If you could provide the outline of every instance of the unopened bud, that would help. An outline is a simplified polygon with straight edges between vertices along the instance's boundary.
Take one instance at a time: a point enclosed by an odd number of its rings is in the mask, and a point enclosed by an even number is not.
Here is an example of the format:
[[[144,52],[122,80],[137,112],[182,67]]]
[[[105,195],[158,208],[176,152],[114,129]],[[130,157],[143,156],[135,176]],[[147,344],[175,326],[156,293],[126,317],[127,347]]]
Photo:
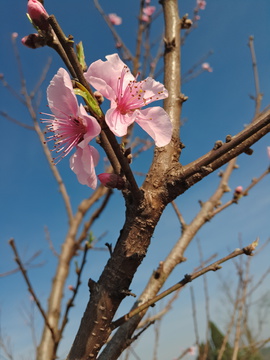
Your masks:
[[[110,173],[101,173],[103,174],[99,174],[98,177],[100,181],[105,187],[113,189],[113,188],[117,188],[119,190],[124,189],[125,185],[125,182],[122,177],[116,174]]]
[[[242,193],[243,189],[243,187],[241,186],[237,186],[235,189],[235,193],[240,194]]]
[[[49,27],[47,20],[49,16],[47,12],[41,2],[37,0],[29,0],[28,3],[27,7],[27,11],[30,17],[33,22],[39,29],[47,31]]]
[[[237,202],[243,195],[243,187],[241,186],[237,186],[234,191],[233,199],[237,204]]]
[[[94,95],[99,105],[103,103],[104,102],[104,98],[102,94],[98,91],[96,91],[95,90]]]
[[[30,34],[26,36],[21,39],[22,44],[30,48],[34,49],[45,46],[46,42],[45,38],[42,36],[38,34],[34,33],[35,34]]]

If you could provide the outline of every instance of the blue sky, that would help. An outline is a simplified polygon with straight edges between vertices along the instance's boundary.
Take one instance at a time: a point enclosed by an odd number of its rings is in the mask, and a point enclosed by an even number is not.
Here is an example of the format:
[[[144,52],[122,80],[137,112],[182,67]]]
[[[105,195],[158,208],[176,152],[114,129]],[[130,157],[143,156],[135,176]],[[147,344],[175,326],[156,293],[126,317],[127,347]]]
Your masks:
[[[214,52],[208,60],[213,68],[213,73],[204,73],[183,86],[183,91],[189,98],[183,109],[183,117],[186,121],[182,129],[182,140],[186,146],[181,159],[184,165],[211,149],[215,141],[238,132],[251,120],[254,113],[254,104],[249,95],[254,93],[254,82],[249,49],[247,43],[250,35],[254,35],[261,90],[264,94],[262,108],[270,104],[270,2],[266,0],[208,0],[206,10],[200,12],[201,18],[198,28],[190,34],[182,50],[182,72],[184,73],[210,50]],[[7,243],[8,239],[14,237],[22,257],[26,259],[36,251],[43,250],[37,263],[44,261],[45,265],[31,270],[30,277],[41,300],[45,305],[55,263],[45,239],[44,226],[48,227],[55,246],[58,250],[67,230],[67,222],[61,197],[47,165],[39,142],[34,133],[0,118],[1,163],[0,198],[1,229],[0,236],[0,273],[14,268],[13,255]],[[269,223],[270,197],[268,176],[238,204],[220,214],[202,229],[198,235],[202,243],[206,258],[216,252],[221,257],[238,246],[239,233],[246,245],[259,236],[263,244],[269,237]],[[62,2],[46,0],[47,12],[55,14],[65,33],[74,35],[75,42],[83,41],[88,64],[116,51],[111,35],[91,1],[78,1],[66,0],[64,8]],[[29,295],[20,273],[1,279],[0,309],[3,331],[10,335],[15,352],[20,353],[31,351],[31,333],[23,330],[25,323],[21,313],[24,305],[29,306]],[[0,73],[4,73],[6,79],[18,92],[20,88],[17,69],[10,40],[12,32],[18,32],[20,38],[33,31],[25,15],[27,1],[0,2]],[[164,318],[161,331],[160,358],[170,359],[177,356],[179,349],[190,345],[194,342],[189,293],[187,289],[175,304],[173,313]],[[149,259],[145,261],[135,277],[132,289],[138,295],[152,271],[167,254],[179,236],[179,227],[171,207],[167,208],[154,235],[148,254]],[[29,91],[33,88],[49,56],[52,56],[52,64],[43,88],[43,96],[50,80],[62,64],[56,55],[49,49],[30,50],[20,45],[18,41],[23,67]],[[238,158],[239,169],[233,174],[229,185],[233,189],[239,185],[247,186],[253,177],[259,176],[269,164],[265,148],[270,145],[270,139],[268,135],[253,147],[255,153],[250,157],[244,154]],[[115,12],[123,18],[123,24],[116,29],[134,54],[136,36],[137,14],[139,1],[119,1],[115,2],[101,2],[106,13]],[[96,237],[108,230],[108,235],[102,240],[101,245],[108,241],[114,244],[123,223],[124,213],[123,201],[120,194],[116,193],[113,201],[93,229]],[[220,180],[215,173],[186,192],[177,202],[187,222],[191,220],[199,209],[198,200],[206,201]],[[91,189],[79,184],[70,169],[67,158],[58,165],[71,197],[74,211],[82,199],[91,193]],[[88,292],[85,282],[82,286],[59,355],[63,357],[72,337],[76,332],[79,320],[87,300]],[[0,85],[1,102],[0,109],[11,116],[31,125],[31,120],[25,109]],[[209,274],[212,320],[222,323],[219,280],[216,274]],[[186,252],[187,262],[175,270],[166,287],[173,284],[198,265],[198,255],[195,242]],[[90,276],[96,280],[108,258],[107,252],[92,252],[88,258],[85,280]],[[253,259],[254,281],[269,265],[269,248]],[[202,279],[194,283],[200,317],[200,329],[203,333],[205,327]],[[139,342],[136,351],[150,358],[152,350],[153,332],[149,331]],[[150,151],[132,165],[135,171],[145,172],[149,166],[152,155]],[[181,1],[181,14],[192,13],[195,1]],[[153,25],[153,40],[162,34],[162,18]],[[233,276],[233,264],[226,264],[221,271],[224,276]],[[123,314],[132,304],[132,299],[127,299],[118,313]],[[45,96],[38,111],[47,112]],[[103,165],[101,160],[97,172],[103,172]],[[158,0],[151,3],[159,7]],[[70,284],[75,279],[71,273]],[[138,178],[140,184],[144,179]]]

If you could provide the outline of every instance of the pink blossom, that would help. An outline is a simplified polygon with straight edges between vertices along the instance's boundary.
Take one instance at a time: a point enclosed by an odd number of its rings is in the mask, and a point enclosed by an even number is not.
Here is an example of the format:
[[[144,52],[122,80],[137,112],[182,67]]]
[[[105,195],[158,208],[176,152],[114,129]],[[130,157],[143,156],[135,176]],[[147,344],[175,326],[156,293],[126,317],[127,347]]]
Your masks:
[[[120,25],[122,22],[122,18],[118,16],[118,15],[114,13],[110,13],[109,15],[108,13],[108,17],[110,21],[113,25]]]
[[[12,39],[16,39],[18,37],[18,33],[17,32],[13,32],[12,35]]]
[[[43,5],[37,0],[29,0],[28,3],[27,7],[27,11],[34,24],[40,28],[42,30],[47,30],[49,27],[49,25],[46,20],[49,16]]]
[[[172,134],[172,125],[168,115],[162,107],[149,107],[144,110],[140,109],[154,101],[168,97],[168,92],[162,84],[149,77],[142,81],[137,81],[131,73],[129,69],[121,60],[117,54],[106,56],[107,61],[99,60],[90,65],[85,75],[86,78],[103,96],[111,101],[110,109],[106,113],[105,118],[106,122],[113,133],[117,136],[124,136],[127,132],[128,126],[136,122],[153,138],[157,146],[165,146],[170,142]]]
[[[267,153],[270,160],[270,146],[267,147]]]
[[[210,72],[213,72],[213,68],[209,66],[211,65],[210,64],[205,62],[206,63],[204,63],[201,65],[203,70]]]
[[[196,355],[197,349],[197,347],[195,346],[191,346],[189,349],[187,354],[190,355]]]
[[[98,164],[99,157],[98,151],[93,147],[87,144],[102,131],[100,126],[94,117],[88,115],[82,104],[79,107],[75,94],[74,94],[71,80],[66,70],[61,67],[51,81],[47,91],[47,97],[49,106],[54,115],[50,115],[52,119],[43,120],[47,125],[48,130],[54,134],[47,139],[55,141],[54,149],[58,155],[54,160],[58,162],[76,147],[76,151],[72,156],[70,160],[70,167],[76,174],[79,182],[92,188],[96,188],[97,180],[94,167]]]
[[[149,22],[150,21],[150,17],[148,15],[142,14],[141,19],[141,20],[145,22]]]
[[[197,0],[197,5],[199,9],[204,10],[206,6],[206,1],[204,0]]]
[[[155,12],[156,8],[155,6],[145,6],[147,7],[143,8],[143,13],[148,16],[153,16],[151,15]]]
[[[111,188],[116,188],[119,190],[123,189],[125,187],[125,183],[122,177],[116,174],[112,173],[103,173],[98,175],[98,178],[102,184],[106,187]]]
[[[146,5],[147,4],[150,4],[151,0],[145,0]]]

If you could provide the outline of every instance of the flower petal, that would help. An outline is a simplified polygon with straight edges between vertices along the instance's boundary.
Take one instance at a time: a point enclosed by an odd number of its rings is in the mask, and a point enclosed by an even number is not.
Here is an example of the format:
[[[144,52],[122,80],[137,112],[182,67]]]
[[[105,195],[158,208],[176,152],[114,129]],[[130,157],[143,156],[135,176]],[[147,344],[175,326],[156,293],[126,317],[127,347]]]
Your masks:
[[[78,114],[82,120],[84,125],[86,126],[87,130],[86,134],[84,135],[84,139],[77,145],[82,148],[83,148],[94,138],[100,134],[101,130],[101,128],[96,119],[88,114],[82,104],[80,104],[80,106],[78,110]]]
[[[97,177],[95,171],[95,166],[97,165],[99,158],[99,154],[97,150],[93,147],[89,145],[83,149],[78,147],[76,152],[71,156],[70,161],[70,166],[72,170],[77,176],[78,181],[82,184],[90,187],[95,190],[97,183]]]
[[[154,139],[156,146],[160,147],[166,145],[170,142],[172,135],[172,125],[170,119],[168,115],[164,109],[160,107],[151,107],[140,111],[138,110],[134,113],[136,113],[136,122]]]
[[[154,101],[160,100],[168,97],[168,92],[167,90],[162,83],[156,81],[152,78],[148,77],[142,83],[142,89],[144,92],[144,96],[143,94],[144,99],[149,99],[145,102],[148,104]]]
[[[110,129],[115,135],[120,137],[126,135],[128,126],[132,124],[134,122],[135,118],[135,114],[133,112],[132,115],[123,115],[119,112],[117,108],[111,108],[106,112],[105,116],[105,120]]]
[[[85,75],[86,80],[97,90],[105,97],[110,100],[115,100],[118,88],[118,80],[121,76],[124,67],[129,70],[116,53],[106,56],[107,61],[98,60],[90,65]],[[125,74],[123,81],[123,88],[125,88],[129,82],[134,80],[134,76],[133,76],[130,71]]]
[[[56,117],[62,117],[63,113],[68,115],[77,116],[78,103],[75,94],[74,95],[72,84],[68,72],[64,68],[60,68],[55,76],[53,77],[47,90],[47,96],[49,107]]]

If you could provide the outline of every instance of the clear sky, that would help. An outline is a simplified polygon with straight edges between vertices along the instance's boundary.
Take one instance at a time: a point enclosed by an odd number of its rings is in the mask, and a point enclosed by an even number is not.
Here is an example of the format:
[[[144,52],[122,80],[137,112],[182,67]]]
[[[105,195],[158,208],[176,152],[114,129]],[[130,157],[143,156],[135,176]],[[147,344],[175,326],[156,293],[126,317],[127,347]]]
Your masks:
[[[182,73],[186,72],[212,49],[214,53],[207,60],[213,68],[213,73],[205,72],[182,87],[183,91],[189,98],[183,109],[184,125],[182,129],[182,140],[186,146],[181,161],[186,164],[210,150],[217,139],[224,140],[227,134],[236,134],[251,120],[254,113],[254,103],[249,97],[255,93],[250,53],[247,45],[249,36],[254,35],[261,90],[264,95],[262,109],[270,104],[270,0],[208,0],[206,9],[200,12],[199,26],[189,36],[182,50]],[[45,239],[44,226],[48,227],[54,246],[59,249],[68,227],[62,200],[48,166],[37,138],[33,132],[22,128],[0,117],[1,170],[0,185],[0,213],[1,217],[0,246],[0,274],[14,268],[13,255],[7,243],[10,238],[14,238],[24,260],[39,250],[43,251],[35,263],[44,265],[30,270],[30,276],[37,293],[45,306],[55,263]],[[239,233],[246,245],[259,236],[262,245],[269,237],[270,192],[268,176],[237,205],[219,215],[203,228],[198,235],[203,245],[204,254],[206,258],[217,252],[220,258],[238,246]],[[62,64],[51,49],[44,48],[33,50],[23,47],[19,39],[33,31],[26,17],[26,1],[0,1],[0,72],[18,92],[20,88],[17,69],[10,40],[13,32],[18,33],[18,44],[28,88],[31,91],[50,55],[53,61],[43,88],[43,96],[39,111],[47,112],[45,92],[50,80]],[[75,42],[83,40],[87,64],[117,51],[110,32],[90,0],[57,2],[52,0],[45,0],[47,12],[55,14],[65,33],[74,35]],[[30,331],[25,330],[24,308],[30,309],[29,296],[20,273],[1,279],[0,307],[2,331],[10,336],[16,354],[30,354],[32,345]],[[189,292],[187,288],[174,305],[174,312],[166,317],[162,323],[160,347],[160,359],[171,359],[179,355],[179,350],[191,345],[194,341]],[[146,259],[135,277],[132,291],[139,294],[153,270],[165,257],[179,236],[179,226],[172,210],[168,206],[155,233]],[[88,296],[87,277],[97,280],[108,257],[106,252],[91,252],[89,256],[83,284],[64,337],[59,355],[64,358],[70,342],[76,331]],[[238,160],[239,168],[232,176],[230,186],[233,190],[237,185],[248,186],[252,178],[260,175],[270,163],[265,150],[270,143],[269,134],[253,147],[255,153],[250,157],[243,154]],[[106,13],[114,12],[123,18],[123,24],[116,29],[134,54],[139,1],[118,0],[114,2],[104,1],[100,2]],[[105,215],[95,225],[93,230],[96,237],[107,231],[107,236],[102,239],[100,246],[107,242],[115,243],[124,220],[124,209],[121,194],[115,193],[113,201],[105,211]],[[177,201],[186,221],[190,221],[199,209],[198,200],[206,201],[220,181],[216,173],[191,189]],[[58,165],[71,197],[74,211],[83,198],[89,196],[92,190],[79,184],[66,158]],[[31,125],[31,119],[22,105],[0,85],[0,110],[21,121]],[[222,326],[225,316],[222,307],[219,276],[211,273],[208,277],[210,289],[211,318]],[[185,254],[189,260],[174,271],[166,287],[173,284],[198,265],[198,254],[195,241]],[[202,279],[193,284],[196,294],[202,341],[205,324]],[[254,282],[269,266],[269,247],[264,252],[253,259]],[[145,359],[151,359],[153,332],[149,331],[139,342],[135,351]],[[149,166],[152,154],[151,149],[132,165],[135,171],[145,172]],[[195,0],[180,1],[180,14],[191,13],[195,5]],[[162,35],[163,23],[160,17],[153,26],[153,41]],[[224,277],[234,278],[232,264],[226,264],[221,271]],[[132,305],[133,299],[127,299],[118,313],[122,314]],[[103,172],[103,164],[101,160],[96,172]],[[36,314],[37,332],[39,337],[39,316]],[[152,0],[152,5],[160,7],[157,0]],[[74,283],[74,275],[70,276],[70,283]],[[140,184],[144,179],[138,178]]]

